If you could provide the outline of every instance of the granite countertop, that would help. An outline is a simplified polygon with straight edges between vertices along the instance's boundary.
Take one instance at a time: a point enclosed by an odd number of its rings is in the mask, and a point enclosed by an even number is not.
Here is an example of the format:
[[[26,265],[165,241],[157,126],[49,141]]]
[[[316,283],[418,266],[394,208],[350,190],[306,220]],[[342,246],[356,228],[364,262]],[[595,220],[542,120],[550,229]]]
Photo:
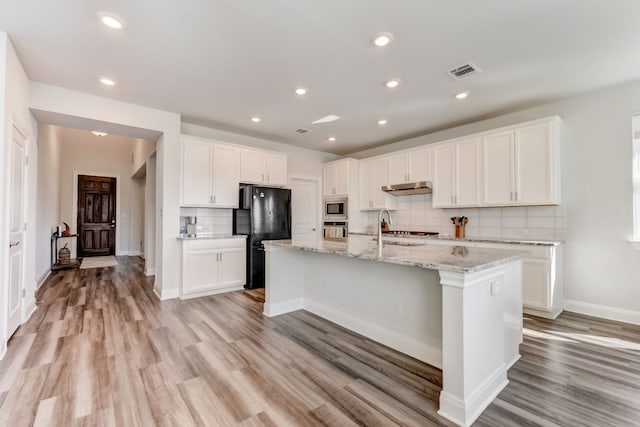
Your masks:
[[[449,235],[423,236],[410,235],[383,234],[383,239],[401,238],[432,240],[456,242],[472,242],[485,243],[508,244],[521,245],[544,246],[559,246],[565,242],[562,240],[547,240],[525,239],[516,239],[484,237],[456,238]],[[376,236],[366,233],[349,233],[355,235],[368,236],[377,238],[377,234]]]
[[[219,234],[200,234],[194,237],[190,237],[182,234],[177,237],[178,240],[200,240],[217,239],[221,239],[240,238],[244,239],[248,236],[244,235]]]
[[[377,243],[373,241],[369,235],[350,235],[348,239],[334,240],[284,240],[264,241],[265,246],[273,246],[364,259],[445,271],[469,273],[483,270],[525,257],[529,252],[523,251],[467,247],[453,245],[429,245],[428,243],[408,246],[385,244],[383,248],[382,256],[379,257]]]

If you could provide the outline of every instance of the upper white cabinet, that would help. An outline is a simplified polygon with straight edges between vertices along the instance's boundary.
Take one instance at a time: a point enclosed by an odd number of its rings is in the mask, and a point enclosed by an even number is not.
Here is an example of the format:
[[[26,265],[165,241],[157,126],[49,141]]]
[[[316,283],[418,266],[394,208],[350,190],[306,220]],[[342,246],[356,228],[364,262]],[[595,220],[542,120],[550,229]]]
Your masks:
[[[370,159],[360,161],[359,174],[359,198],[360,210],[375,210],[384,208],[389,209],[396,209],[397,205],[396,200],[396,196],[391,195],[381,190],[381,187],[388,184],[388,164],[386,156]]]
[[[483,193],[482,204],[498,206],[560,204],[560,194],[558,127],[559,119],[555,118],[522,125],[506,130],[484,135],[482,144],[483,162]]]
[[[452,142],[438,145],[434,147],[434,162],[433,207],[445,208],[452,207],[459,207],[478,206],[480,202],[480,137],[471,137]]]
[[[352,174],[356,173],[356,168],[352,167],[354,160],[352,159],[342,159],[336,161],[325,163],[323,169],[323,196],[344,195],[348,195],[350,191],[350,185],[352,178]]]
[[[219,207],[233,208],[238,206],[240,151],[237,147],[205,141],[193,138],[182,137],[182,206]]]
[[[387,161],[388,173],[387,184],[390,185],[407,183],[411,182],[428,181],[432,181],[431,152],[431,148],[421,148],[416,150],[406,151],[386,156]]]
[[[285,186],[287,183],[287,156],[283,154],[254,149],[241,149],[241,155],[240,178],[241,182],[274,186]]]

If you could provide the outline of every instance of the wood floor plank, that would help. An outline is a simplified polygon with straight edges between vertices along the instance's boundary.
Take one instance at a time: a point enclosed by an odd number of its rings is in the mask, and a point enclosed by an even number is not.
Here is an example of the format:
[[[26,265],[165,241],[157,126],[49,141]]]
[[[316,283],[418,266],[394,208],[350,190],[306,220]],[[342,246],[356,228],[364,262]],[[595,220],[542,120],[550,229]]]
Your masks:
[[[356,334],[303,310],[269,319],[262,315],[264,289],[242,291],[195,299],[160,301],[153,292],[153,279],[143,275],[143,263],[135,257],[118,257],[118,267],[54,272],[37,292],[38,308],[11,338],[5,359],[0,362],[0,425],[15,426],[211,426],[276,427],[323,426],[452,426],[437,414],[438,395],[442,385],[442,371]],[[520,359],[508,372],[510,383],[477,420],[476,426],[640,426],[640,326],[566,313],[553,321],[526,315],[524,319],[525,333]]]

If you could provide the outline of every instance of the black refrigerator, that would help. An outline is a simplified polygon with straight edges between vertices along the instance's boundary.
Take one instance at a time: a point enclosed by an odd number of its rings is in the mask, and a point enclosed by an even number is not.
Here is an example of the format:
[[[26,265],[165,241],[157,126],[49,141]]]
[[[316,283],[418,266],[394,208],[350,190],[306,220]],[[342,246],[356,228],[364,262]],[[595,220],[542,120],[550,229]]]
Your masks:
[[[241,184],[240,189],[239,209],[233,209],[233,233],[247,235],[246,288],[252,289],[265,287],[265,256],[263,240],[291,239],[291,190],[253,185]]]

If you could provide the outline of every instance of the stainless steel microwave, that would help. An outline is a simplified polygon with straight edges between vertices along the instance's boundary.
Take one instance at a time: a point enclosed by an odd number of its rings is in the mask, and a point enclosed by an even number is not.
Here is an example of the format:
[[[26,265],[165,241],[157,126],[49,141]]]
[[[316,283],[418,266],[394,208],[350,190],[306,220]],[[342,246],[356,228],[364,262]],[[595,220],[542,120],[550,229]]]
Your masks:
[[[324,208],[323,217],[325,221],[344,221],[348,220],[348,197],[339,197],[337,198],[326,198],[324,201]]]

